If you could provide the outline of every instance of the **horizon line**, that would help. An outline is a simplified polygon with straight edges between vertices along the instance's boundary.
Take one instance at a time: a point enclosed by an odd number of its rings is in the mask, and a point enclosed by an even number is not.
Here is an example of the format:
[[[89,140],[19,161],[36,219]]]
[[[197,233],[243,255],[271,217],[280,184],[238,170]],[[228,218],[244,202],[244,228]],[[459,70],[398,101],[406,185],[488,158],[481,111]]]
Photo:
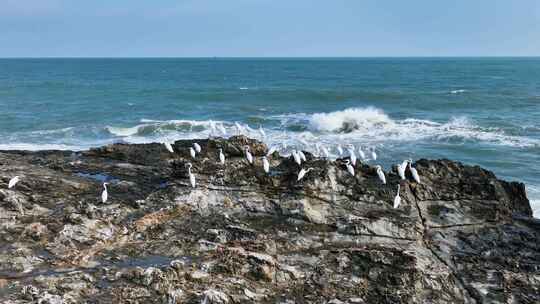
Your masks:
[[[18,57],[14,56],[0,57],[0,59],[378,59],[393,58],[397,59],[410,58],[540,58],[540,55],[460,55],[454,56],[450,55],[440,56],[421,56],[414,55],[410,56],[44,56],[40,57],[34,56],[24,56]]]

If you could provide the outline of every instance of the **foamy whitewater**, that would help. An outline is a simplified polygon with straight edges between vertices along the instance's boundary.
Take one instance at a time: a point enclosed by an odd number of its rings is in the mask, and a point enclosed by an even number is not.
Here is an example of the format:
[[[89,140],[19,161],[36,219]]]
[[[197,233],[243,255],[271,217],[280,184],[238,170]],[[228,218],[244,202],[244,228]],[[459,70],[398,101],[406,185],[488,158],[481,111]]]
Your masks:
[[[540,89],[540,59],[510,59],[237,59],[233,60],[201,59],[78,59],[0,60],[0,149],[37,150],[47,149],[80,150],[116,142],[143,143],[237,135],[236,122],[245,128],[244,134],[261,140],[287,154],[293,149],[303,149],[317,154],[317,145],[326,145],[333,157],[338,157],[337,145],[353,144],[367,152],[371,147],[377,151],[379,158],[368,162],[382,165],[387,169],[406,158],[446,158],[484,167],[493,171],[501,178],[525,182],[536,216],[540,217]],[[263,139],[258,130],[261,125],[267,134]],[[219,131],[222,125],[227,134]]]

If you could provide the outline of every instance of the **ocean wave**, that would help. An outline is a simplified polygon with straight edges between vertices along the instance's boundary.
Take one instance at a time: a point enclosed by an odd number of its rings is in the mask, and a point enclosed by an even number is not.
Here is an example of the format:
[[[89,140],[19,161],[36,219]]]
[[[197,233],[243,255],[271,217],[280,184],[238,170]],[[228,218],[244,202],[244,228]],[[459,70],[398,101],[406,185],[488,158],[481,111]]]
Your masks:
[[[463,89],[458,89],[454,90],[451,90],[450,93],[453,94],[459,94],[467,92],[467,90]]]

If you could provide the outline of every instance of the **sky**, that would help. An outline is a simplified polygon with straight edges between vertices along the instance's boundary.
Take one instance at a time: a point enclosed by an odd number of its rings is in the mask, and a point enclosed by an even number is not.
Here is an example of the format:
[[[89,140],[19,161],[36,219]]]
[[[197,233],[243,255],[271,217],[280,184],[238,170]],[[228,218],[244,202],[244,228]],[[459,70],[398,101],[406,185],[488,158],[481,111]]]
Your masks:
[[[540,0],[454,0],[448,1],[426,0],[229,0],[91,0],[0,0],[0,57],[311,57],[414,56],[540,56]]]

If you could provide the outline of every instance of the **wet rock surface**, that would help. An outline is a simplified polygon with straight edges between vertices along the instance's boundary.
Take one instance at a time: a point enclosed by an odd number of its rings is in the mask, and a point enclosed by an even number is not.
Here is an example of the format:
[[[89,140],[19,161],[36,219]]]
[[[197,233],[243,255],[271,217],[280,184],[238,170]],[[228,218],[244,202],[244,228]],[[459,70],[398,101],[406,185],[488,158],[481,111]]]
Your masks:
[[[48,151],[0,151],[0,303],[540,303],[540,221],[533,219],[523,184],[498,180],[490,171],[446,160],[420,160],[414,164],[423,178],[420,185],[410,179],[401,182],[396,171],[386,172],[387,186],[380,183],[374,167],[359,163],[354,177],[349,175],[343,160],[329,161],[307,154],[308,162],[301,167],[314,167],[300,182],[295,181],[300,167],[291,159],[274,154],[270,157],[271,173],[264,174],[261,157],[267,153],[267,147],[258,141],[240,136],[229,139],[197,140],[203,150],[192,160],[189,151],[194,141],[176,141],[173,155],[161,144],[117,144],[82,152]],[[395,210],[392,205],[398,182],[401,186],[401,206]],[[247,144],[255,157],[254,165],[249,165],[242,154]],[[109,201],[101,203],[102,183],[109,181]],[[195,188],[190,187],[187,166],[190,161],[197,183]],[[17,174],[22,179],[14,188],[7,189],[8,180]],[[217,161],[220,147],[228,159],[223,166]]]

